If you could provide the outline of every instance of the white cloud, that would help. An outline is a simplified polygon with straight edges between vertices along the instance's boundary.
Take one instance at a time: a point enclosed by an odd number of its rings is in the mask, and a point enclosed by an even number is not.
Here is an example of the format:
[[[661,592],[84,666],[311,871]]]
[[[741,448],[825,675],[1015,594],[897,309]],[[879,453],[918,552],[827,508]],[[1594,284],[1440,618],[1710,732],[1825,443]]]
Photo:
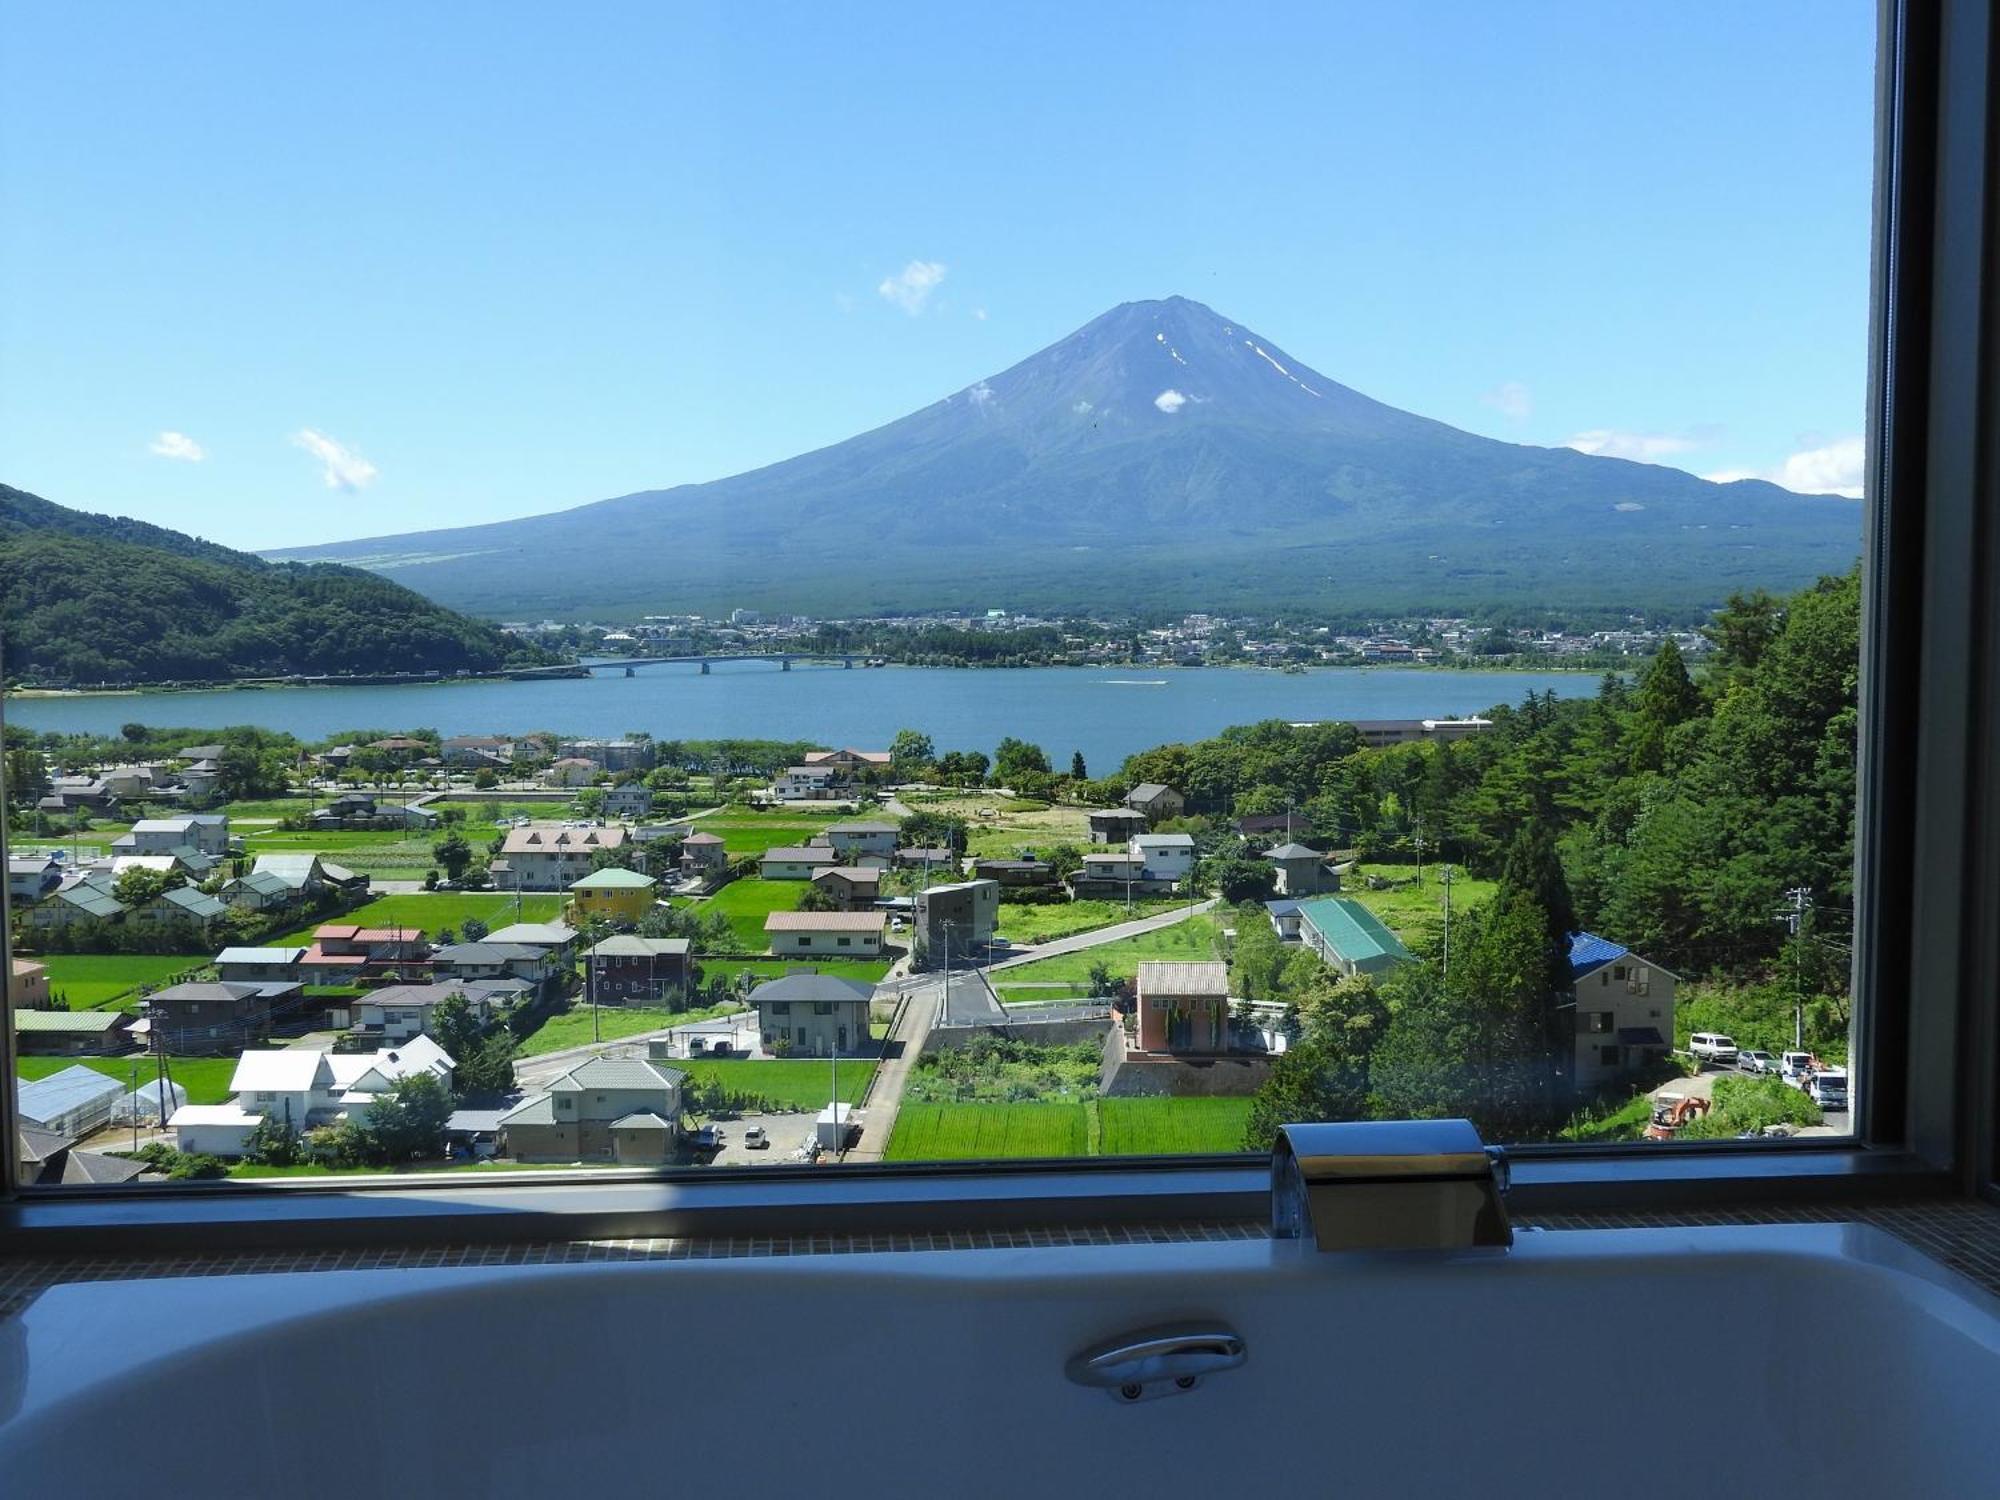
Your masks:
[[[905,313],[913,317],[923,312],[932,294],[945,277],[947,269],[943,263],[912,260],[897,274],[885,278],[876,286],[878,295],[901,308]]]
[[[1524,420],[1532,414],[1533,408],[1532,394],[1526,386],[1518,381],[1509,380],[1480,395],[1479,399],[1481,403],[1498,411],[1509,420],[1516,421]]]
[[[970,399],[975,406],[982,406],[994,398],[994,393],[986,382],[983,380],[968,391]]]
[[[1669,456],[1687,451],[1697,445],[1691,438],[1672,435],[1625,432],[1608,429],[1593,429],[1572,436],[1564,445],[1587,454],[1656,463]]]
[[[1860,436],[1853,436],[1798,450],[1770,469],[1729,469],[1702,475],[1713,482],[1724,483],[1745,479],[1763,479],[1794,491],[1811,494],[1829,493],[1860,499],[1864,492],[1865,468],[1865,442]]]
[[[170,430],[163,430],[149,445],[149,451],[157,456],[188,462],[201,462],[205,457],[205,452],[201,445],[185,434]]]
[[[1079,398],[1073,405],[1072,412],[1079,415],[1089,414],[1094,408],[1092,403],[1086,399]]]
[[[982,307],[972,309],[972,315],[974,319],[982,322],[987,320],[988,316],[987,310]]]
[[[1170,414],[1178,412],[1187,402],[1188,397],[1174,389],[1167,389],[1159,394],[1154,400],[1154,404],[1161,412]]]
[[[341,442],[308,427],[292,435],[291,442],[312,455],[323,467],[324,482],[328,488],[350,491],[370,485],[378,476],[379,471],[374,464]]]

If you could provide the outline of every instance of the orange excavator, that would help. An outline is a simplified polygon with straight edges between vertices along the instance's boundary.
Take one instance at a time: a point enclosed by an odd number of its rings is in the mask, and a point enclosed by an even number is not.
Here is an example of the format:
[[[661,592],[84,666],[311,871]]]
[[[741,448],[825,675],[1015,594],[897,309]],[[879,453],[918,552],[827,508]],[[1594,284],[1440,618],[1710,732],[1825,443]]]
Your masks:
[[[1711,1109],[1711,1100],[1707,1097],[1667,1094],[1656,1097],[1650,1121],[1644,1132],[1646,1140],[1670,1140],[1692,1119],[1707,1115]]]

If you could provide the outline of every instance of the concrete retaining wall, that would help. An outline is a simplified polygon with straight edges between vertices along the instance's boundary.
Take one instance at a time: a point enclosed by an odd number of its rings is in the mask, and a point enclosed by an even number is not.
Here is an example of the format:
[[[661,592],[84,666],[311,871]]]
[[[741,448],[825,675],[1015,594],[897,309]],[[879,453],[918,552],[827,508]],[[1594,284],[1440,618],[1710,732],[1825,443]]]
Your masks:
[[[1088,1042],[1100,1044],[1115,1027],[1110,1019],[1094,1019],[1045,1022],[1013,1021],[1003,1024],[972,1026],[940,1026],[931,1028],[924,1045],[925,1052],[964,1047],[980,1036],[998,1036],[1035,1045],[1065,1045]]]
[[[1127,1047],[1123,1028],[1119,1026],[1106,1049],[1099,1085],[1100,1097],[1245,1097],[1256,1093],[1269,1076],[1271,1065],[1269,1058],[1253,1055],[1182,1059],[1132,1056]]]

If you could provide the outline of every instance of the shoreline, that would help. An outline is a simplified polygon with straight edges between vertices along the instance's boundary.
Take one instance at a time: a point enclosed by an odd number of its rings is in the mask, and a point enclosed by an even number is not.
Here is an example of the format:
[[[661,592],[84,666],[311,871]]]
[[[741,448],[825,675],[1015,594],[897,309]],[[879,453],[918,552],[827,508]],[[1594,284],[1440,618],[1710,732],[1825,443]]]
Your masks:
[[[1174,673],[1235,671],[1304,676],[1335,672],[1418,672],[1469,676],[1532,673],[1567,673],[1595,675],[1637,671],[1647,658],[1630,658],[1631,665],[1568,665],[1555,658],[1533,657],[1474,663],[1364,663],[1304,666],[1302,672],[1287,674],[1283,668],[1245,662],[1205,664],[1197,666],[1103,663],[952,664],[945,665],[887,662],[883,667],[917,671],[982,671],[1073,670],[1081,672],[1113,670]],[[516,683],[577,681],[594,674],[587,672],[576,675],[462,677],[396,682],[363,679],[299,683],[247,680],[205,684],[143,685],[126,688],[21,688],[5,690],[4,699],[10,702],[63,701],[164,696],[195,693],[302,692],[358,688],[417,687],[429,688]],[[599,667],[616,667],[616,660],[587,664]]]

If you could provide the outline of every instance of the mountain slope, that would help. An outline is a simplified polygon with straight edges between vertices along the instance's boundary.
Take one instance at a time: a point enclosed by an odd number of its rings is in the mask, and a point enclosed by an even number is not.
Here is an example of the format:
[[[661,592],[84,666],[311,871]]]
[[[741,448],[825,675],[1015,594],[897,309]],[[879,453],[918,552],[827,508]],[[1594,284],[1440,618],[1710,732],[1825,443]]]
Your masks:
[[[0,484],[0,625],[5,631],[5,675],[13,680],[149,683],[289,673],[483,670],[548,658],[484,621],[465,618],[371,572],[331,565],[277,564],[147,523],[71,510]]]
[[[1859,549],[1860,507],[1836,497],[1801,496],[1756,480],[1718,486],[1676,469],[1490,440],[1381,404],[1306,367],[1265,338],[1185,298],[1125,304],[1013,367],[870,433],[750,473],[516,521],[285,551],[274,556],[338,559],[381,570],[436,598],[484,613],[593,613],[741,605],[831,613],[978,605],[1175,609],[1312,604],[1322,609],[1461,608],[1475,602],[1554,601],[1576,605],[1702,605],[1745,585],[1785,586],[1849,566]]]

